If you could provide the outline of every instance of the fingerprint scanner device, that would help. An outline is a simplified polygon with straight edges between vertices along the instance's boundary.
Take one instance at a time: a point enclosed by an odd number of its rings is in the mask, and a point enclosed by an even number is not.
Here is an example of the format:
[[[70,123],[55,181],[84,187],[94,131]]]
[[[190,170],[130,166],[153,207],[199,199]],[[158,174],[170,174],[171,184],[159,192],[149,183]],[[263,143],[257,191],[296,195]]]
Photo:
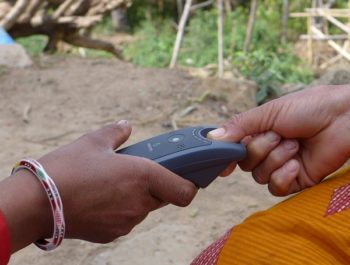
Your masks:
[[[226,168],[233,162],[239,161],[245,158],[246,154],[246,150],[244,145],[240,143],[225,142],[208,139],[206,134],[217,127],[212,126],[200,126],[196,127],[186,128],[166,133],[143,141],[127,147],[123,149],[118,150],[117,153],[142,157],[150,159],[158,163],[173,172],[191,181],[197,186],[201,188],[205,188]]]

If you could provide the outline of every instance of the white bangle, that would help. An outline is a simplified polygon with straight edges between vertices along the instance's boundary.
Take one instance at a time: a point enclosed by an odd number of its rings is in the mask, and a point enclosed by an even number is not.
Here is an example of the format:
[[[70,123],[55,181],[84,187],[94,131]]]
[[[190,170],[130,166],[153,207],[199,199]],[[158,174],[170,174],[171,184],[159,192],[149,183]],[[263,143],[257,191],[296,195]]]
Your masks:
[[[46,192],[48,198],[50,203],[53,216],[54,224],[54,230],[52,238],[48,239],[41,239],[35,242],[36,246],[43,250],[48,251],[52,250],[58,247],[61,243],[65,235],[65,224],[62,201],[56,185],[47,173],[41,164],[35,160],[31,159],[24,159],[17,163],[12,170],[12,174],[22,169],[28,170],[34,174],[38,179]]]

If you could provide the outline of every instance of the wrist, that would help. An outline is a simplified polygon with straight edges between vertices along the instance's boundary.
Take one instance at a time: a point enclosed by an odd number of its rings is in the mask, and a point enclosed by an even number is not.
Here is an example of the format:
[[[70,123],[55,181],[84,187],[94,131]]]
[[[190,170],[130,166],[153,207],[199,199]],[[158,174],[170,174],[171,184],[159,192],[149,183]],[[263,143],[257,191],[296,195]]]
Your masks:
[[[10,230],[12,249],[12,253],[42,238],[46,238],[52,236],[53,224],[52,226],[53,220],[49,202],[47,197],[40,183],[33,174],[26,170],[20,170],[0,183],[0,207],[7,219]]]

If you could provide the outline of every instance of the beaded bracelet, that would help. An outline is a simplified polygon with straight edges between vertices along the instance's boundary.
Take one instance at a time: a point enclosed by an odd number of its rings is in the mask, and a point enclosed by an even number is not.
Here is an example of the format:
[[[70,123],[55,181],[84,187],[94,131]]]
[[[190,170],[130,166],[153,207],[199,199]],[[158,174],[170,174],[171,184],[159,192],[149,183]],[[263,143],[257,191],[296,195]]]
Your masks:
[[[43,250],[48,251],[52,250],[58,247],[61,243],[64,237],[65,233],[65,225],[62,201],[56,185],[46,172],[41,164],[35,160],[31,159],[22,160],[15,165],[12,171],[12,175],[13,174],[22,169],[28,170],[34,174],[38,179],[46,192],[50,203],[54,221],[54,230],[52,238],[48,239],[42,239],[35,242],[36,246]]]

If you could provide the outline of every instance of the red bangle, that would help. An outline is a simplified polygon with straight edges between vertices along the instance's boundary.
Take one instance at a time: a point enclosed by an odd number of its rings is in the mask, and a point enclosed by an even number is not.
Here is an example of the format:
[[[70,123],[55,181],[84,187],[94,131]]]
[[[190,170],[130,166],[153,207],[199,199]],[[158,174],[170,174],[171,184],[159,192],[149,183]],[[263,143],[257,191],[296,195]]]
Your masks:
[[[5,217],[1,211],[0,212],[0,265],[4,265],[8,264],[10,258],[11,252],[10,229],[9,231],[9,229],[6,218]]]

